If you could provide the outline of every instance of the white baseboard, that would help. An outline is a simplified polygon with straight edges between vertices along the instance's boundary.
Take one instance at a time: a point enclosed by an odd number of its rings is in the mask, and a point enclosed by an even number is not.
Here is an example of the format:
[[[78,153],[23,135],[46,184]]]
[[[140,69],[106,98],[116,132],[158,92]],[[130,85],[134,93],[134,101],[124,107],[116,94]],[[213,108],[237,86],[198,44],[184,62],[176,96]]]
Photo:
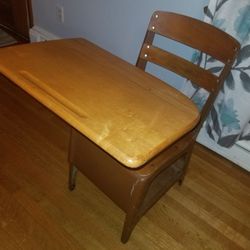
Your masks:
[[[238,140],[237,145],[249,151],[249,155],[250,153],[250,141],[246,141],[242,140],[243,141],[239,141]]]
[[[61,38],[56,35],[55,35],[40,27],[35,25],[35,26],[32,27],[29,32],[30,34],[30,41],[33,42],[37,42],[51,40],[56,40]]]
[[[222,147],[217,144],[209,137],[205,131],[204,126],[198,136],[197,141],[206,147],[212,150],[243,168],[250,172],[250,152],[246,149],[238,145],[237,144],[230,148],[226,148]]]

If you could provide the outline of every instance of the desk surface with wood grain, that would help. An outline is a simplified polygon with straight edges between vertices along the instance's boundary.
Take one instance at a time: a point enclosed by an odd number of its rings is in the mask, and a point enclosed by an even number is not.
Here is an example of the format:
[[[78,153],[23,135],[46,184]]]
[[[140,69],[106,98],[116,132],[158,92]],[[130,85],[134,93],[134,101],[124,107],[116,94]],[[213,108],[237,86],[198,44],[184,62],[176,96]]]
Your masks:
[[[83,39],[68,39],[8,47],[0,50],[0,72],[83,134],[127,167],[134,168],[142,165],[195,126],[199,120],[199,113],[195,105],[186,97],[173,88],[156,78],[89,42]]]

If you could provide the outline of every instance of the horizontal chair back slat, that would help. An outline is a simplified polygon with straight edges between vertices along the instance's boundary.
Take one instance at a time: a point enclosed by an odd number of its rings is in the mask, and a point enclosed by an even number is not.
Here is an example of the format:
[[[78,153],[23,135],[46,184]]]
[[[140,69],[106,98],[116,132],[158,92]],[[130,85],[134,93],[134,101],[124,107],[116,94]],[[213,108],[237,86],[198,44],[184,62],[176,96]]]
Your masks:
[[[202,68],[185,59],[164,50],[148,44],[144,44],[141,51],[140,56],[141,60],[146,60],[150,62],[158,65],[168,69],[173,72],[195,83],[198,83],[199,86],[202,87],[210,92],[213,92],[217,88],[218,84],[218,77],[214,75],[209,71]]]
[[[167,12],[157,11],[152,15],[148,29],[156,33],[187,45],[191,47],[199,50],[203,52],[224,63],[234,59],[235,51],[237,48],[237,44],[235,40],[229,35],[215,27],[206,23],[193,18],[177,14]],[[212,34],[209,37],[208,34]],[[187,31],[189,32],[182,32]]]

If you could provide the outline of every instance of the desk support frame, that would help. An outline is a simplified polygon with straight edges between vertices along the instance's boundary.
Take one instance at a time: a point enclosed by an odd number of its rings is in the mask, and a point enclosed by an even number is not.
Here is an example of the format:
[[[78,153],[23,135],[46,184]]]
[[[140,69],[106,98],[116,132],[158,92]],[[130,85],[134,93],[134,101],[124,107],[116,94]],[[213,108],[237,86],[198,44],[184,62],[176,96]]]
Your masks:
[[[182,138],[169,148],[166,149],[140,168],[135,169],[127,168],[79,132],[72,128],[69,155],[70,174],[69,179],[69,190],[75,189],[76,173],[78,169],[81,172],[101,190],[116,204],[126,213],[121,239],[123,243],[127,242],[135,226],[140,219],[159,199],[162,196],[177,182],[182,183],[191,155],[193,144],[190,144],[190,139],[194,139],[194,131],[190,132],[189,135]],[[184,150],[173,150],[180,147]],[[182,152],[182,155],[177,154],[174,152]]]

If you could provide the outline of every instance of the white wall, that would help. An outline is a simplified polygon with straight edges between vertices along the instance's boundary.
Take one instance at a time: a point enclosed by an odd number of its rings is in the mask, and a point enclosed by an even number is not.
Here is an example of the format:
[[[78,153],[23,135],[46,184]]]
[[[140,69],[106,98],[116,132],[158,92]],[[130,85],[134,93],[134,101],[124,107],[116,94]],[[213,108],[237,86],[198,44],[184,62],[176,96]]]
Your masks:
[[[33,4],[34,24],[60,37],[83,37],[95,43],[116,55],[134,64],[138,55],[140,47],[142,43],[148,22],[151,15],[155,10],[164,10],[182,13],[199,18],[203,18],[203,8],[208,2],[208,0],[32,0]],[[178,79],[176,76],[161,72],[156,74],[160,77],[178,87]],[[65,18],[65,22],[60,24],[56,16],[56,4],[64,6]],[[170,44],[172,50],[190,57],[191,50]],[[150,69],[150,71],[156,72],[156,68]]]

